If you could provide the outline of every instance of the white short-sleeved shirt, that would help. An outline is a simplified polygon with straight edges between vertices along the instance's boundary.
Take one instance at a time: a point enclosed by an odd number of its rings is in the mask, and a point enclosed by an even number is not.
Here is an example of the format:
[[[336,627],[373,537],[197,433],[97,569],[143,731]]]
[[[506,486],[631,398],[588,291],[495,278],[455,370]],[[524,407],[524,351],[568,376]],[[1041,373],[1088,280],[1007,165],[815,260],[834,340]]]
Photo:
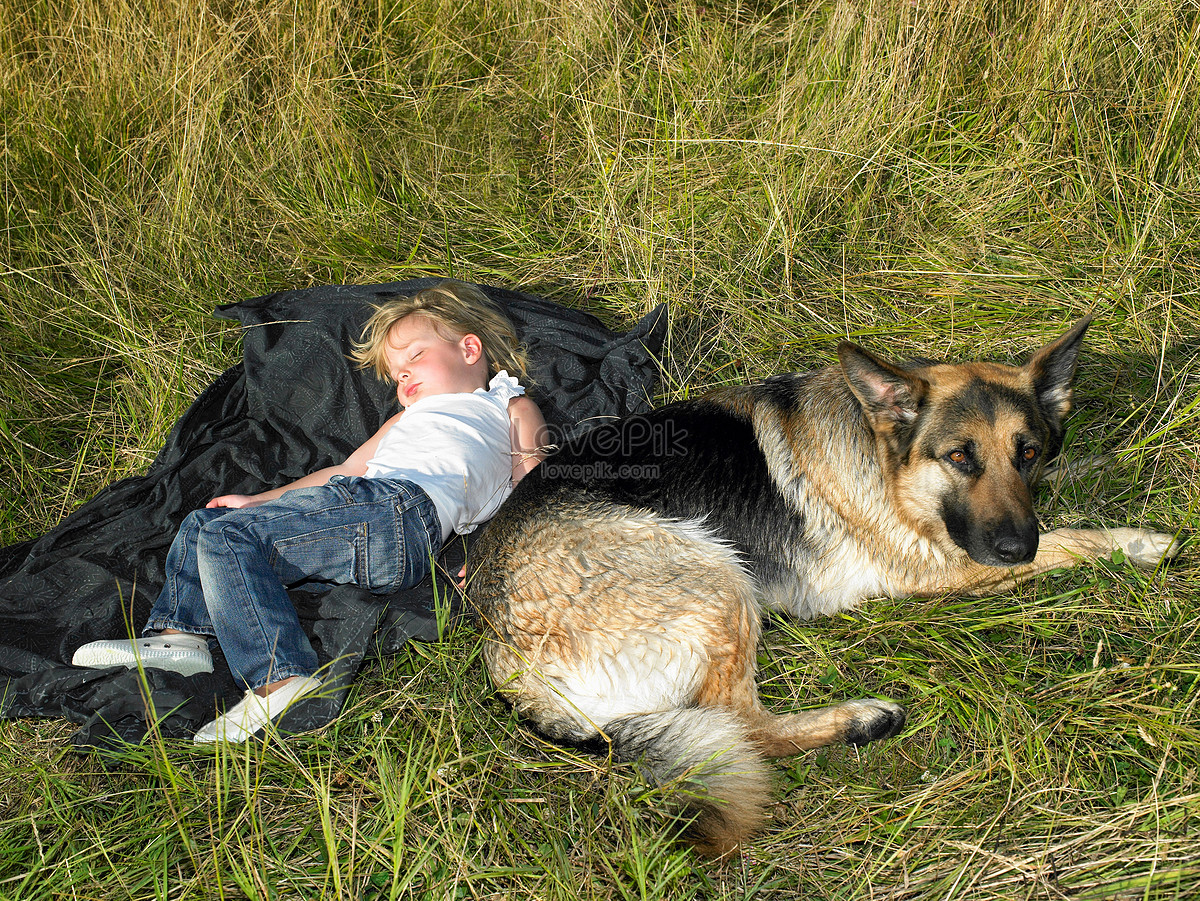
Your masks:
[[[406,408],[397,423],[384,435],[373,458],[367,464],[366,477],[404,479],[419,485],[432,498],[442,525],[443,541],[452,533],[466,534],[492,517],[512,489],[512,444],[508,406],[510,399],[524,394],[524,388],[503,369],[487,385],[470,393],[451,393],[422,398]]]

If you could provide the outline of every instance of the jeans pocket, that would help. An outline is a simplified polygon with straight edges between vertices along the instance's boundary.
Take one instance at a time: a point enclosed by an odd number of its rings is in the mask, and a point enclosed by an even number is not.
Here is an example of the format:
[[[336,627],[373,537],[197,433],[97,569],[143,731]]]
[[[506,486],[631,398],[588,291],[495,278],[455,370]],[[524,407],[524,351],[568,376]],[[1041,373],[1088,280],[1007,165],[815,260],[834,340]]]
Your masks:
[[[288,585],[306,581],[312,581],[336,584],[363,584],[367,565],[368,530],[366,523],[350,523],[275,541],[271,563],[284,585]]]
[[[393,519],[393,547],[389,558],[386,577],[392,578],[391,590],[400,590],[417,585],[431,570],[431,558],[438,548],[431,547],[430,522],[440,531],[432,502],[424,491],[415,486],[410,486],[394,495],[391,512]],[[376,556],[372,553],[372,569],[376,564]],[[382,571],[377,576],[385,577]]]

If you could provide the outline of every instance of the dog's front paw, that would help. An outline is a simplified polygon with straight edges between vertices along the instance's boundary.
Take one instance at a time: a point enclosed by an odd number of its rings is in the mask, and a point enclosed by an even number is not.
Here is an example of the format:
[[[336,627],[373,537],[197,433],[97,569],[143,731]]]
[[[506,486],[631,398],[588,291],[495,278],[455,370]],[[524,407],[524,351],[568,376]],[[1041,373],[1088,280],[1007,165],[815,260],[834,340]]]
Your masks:
[[[1179,539],[1170,534],[1133,528],[1118,528],[1110,531],[1116,548],[1123,552],[1130,561],[1142,567],[1153,568],[1164,560],[1174,559],[1181,551],[1183,544]]]

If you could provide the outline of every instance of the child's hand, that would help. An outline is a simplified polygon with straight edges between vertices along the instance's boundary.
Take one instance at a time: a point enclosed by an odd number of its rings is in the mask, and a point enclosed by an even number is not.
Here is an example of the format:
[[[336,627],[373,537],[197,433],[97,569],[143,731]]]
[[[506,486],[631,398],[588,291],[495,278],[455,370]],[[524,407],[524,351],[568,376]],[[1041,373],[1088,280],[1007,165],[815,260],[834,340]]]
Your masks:
[[[234,494],[216,497],[212,499],[206,504],[206,508],[217,508],[221,507],[238,508],[256,506],[265,502],[264,500],[248,495],[238,495]]]

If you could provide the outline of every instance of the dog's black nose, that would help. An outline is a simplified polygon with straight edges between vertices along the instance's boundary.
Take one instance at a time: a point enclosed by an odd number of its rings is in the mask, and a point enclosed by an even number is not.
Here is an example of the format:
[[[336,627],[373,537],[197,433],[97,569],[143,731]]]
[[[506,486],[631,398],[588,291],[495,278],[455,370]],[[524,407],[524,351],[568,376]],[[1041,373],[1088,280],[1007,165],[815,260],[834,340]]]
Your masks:
[[[991,553],[996,561],[993,565],[1009,566],[1029,562],[1035,557],[1038,548],[1039,538],[1037,519],[1033,518],[1006,517],[995,524],[987,536]]]
[[[1038,544],[1036,530],[1031,536],[1019,534],[1008,534],[997,537],[993,543],[993,550],[997,557],[1005,564],[1017,564],[1031,561],[1036,553]]]
[[[994,546],[994,551],[1000,559],[1007,563],[1017,563],[1025,561],[1032,556],[1029,552],[1028,544],[1020,539],[1011,537],[998,540]]]

